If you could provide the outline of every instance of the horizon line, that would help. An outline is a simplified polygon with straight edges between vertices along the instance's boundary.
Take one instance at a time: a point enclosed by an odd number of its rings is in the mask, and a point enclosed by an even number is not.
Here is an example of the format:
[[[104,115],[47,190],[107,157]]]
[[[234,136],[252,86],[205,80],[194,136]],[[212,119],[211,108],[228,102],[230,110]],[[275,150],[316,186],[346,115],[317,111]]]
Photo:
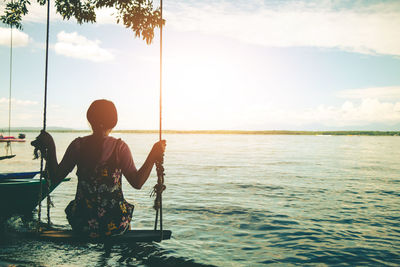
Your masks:
[[[176,130],[166,129],[161,132],[168,134],[237,134],[270,135],[371,135],[400,136],[400,131],[369,130]],[[111,131],[114,133],[126,133],[149,134],[153,134],[159,133],[159,130],[141,129],[119,129]],[[52,132],[68,133],[69,132],[91,132],[91,129],[78,129],[58,127],[48,127],[47,131]],[[20,131],[27,132],[37,132],[42,129],[38,127],[16,127],[11,129],[12,132],[16,132]],[[9,130],[6,128],[0,128],[2,132],[6,132]]]

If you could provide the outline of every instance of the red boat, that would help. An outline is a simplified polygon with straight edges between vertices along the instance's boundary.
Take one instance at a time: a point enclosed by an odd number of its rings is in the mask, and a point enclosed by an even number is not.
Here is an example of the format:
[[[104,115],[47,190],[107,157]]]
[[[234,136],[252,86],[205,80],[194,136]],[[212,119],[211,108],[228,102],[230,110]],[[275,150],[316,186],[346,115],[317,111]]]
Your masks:
[[[23,138],[16,138],[13,136],[6,136],[0,135],[0,142],[23,142],[27,141]]]

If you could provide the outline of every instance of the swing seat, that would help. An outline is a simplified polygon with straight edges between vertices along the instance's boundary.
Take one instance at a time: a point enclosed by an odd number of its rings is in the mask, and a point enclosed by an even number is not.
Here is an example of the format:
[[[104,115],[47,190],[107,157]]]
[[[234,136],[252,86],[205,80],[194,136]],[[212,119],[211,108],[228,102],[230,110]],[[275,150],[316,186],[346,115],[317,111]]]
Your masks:
[[[17,155],[9,155],[5,156],[0,156],[0,160],[9,159],[14,157]]]
[[[69,243],[72,242],[95,243],[100,243],[106,241],[110,241],[114,243],[125,243],[148,242],[159,242],[170,239],[172,232],[169,230],[163,230],[163,235],[161,240],[161,230],[129,230],[125,233],[123,235],[113,236],[105,238],[91,238],[84,236],[80,236],[71,230],[59,230],[53,229],[51,230],[46,230],[39,233],[34,233],[32,234],[35,239],[57,242],[65,242]]]

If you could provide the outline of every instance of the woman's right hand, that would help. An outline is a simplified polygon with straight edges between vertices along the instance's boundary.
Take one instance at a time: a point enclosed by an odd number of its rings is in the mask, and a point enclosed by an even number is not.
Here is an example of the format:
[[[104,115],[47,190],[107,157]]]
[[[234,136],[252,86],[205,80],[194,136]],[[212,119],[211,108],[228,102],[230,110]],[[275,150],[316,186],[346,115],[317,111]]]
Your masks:
[[[40,150],[47,149],[47,150],[51,150],[55,149],[55,144],[53,139],[51,135],[47,132],[43,130],[42,130],[35,140],[31,142],[31,145],[34,146]]]
[[[159,141],[154,144],[152,149],[150,153],[150,156],[154,163],[155,162],[162,162],[166,146],[166,140],[162,140],[160,141]]]

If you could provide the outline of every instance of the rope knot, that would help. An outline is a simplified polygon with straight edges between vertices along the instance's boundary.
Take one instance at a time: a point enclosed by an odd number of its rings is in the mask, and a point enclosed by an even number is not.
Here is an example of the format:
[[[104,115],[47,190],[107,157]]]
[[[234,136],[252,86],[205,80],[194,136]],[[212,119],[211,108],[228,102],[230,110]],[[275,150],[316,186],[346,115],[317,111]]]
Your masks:
[[[163,184],[156,184],[153,188],[153,189],[150,194],[150,197],[156,196],[156,200],[159,194],[160,196],[165,189],[166,191],[166,186]]]

